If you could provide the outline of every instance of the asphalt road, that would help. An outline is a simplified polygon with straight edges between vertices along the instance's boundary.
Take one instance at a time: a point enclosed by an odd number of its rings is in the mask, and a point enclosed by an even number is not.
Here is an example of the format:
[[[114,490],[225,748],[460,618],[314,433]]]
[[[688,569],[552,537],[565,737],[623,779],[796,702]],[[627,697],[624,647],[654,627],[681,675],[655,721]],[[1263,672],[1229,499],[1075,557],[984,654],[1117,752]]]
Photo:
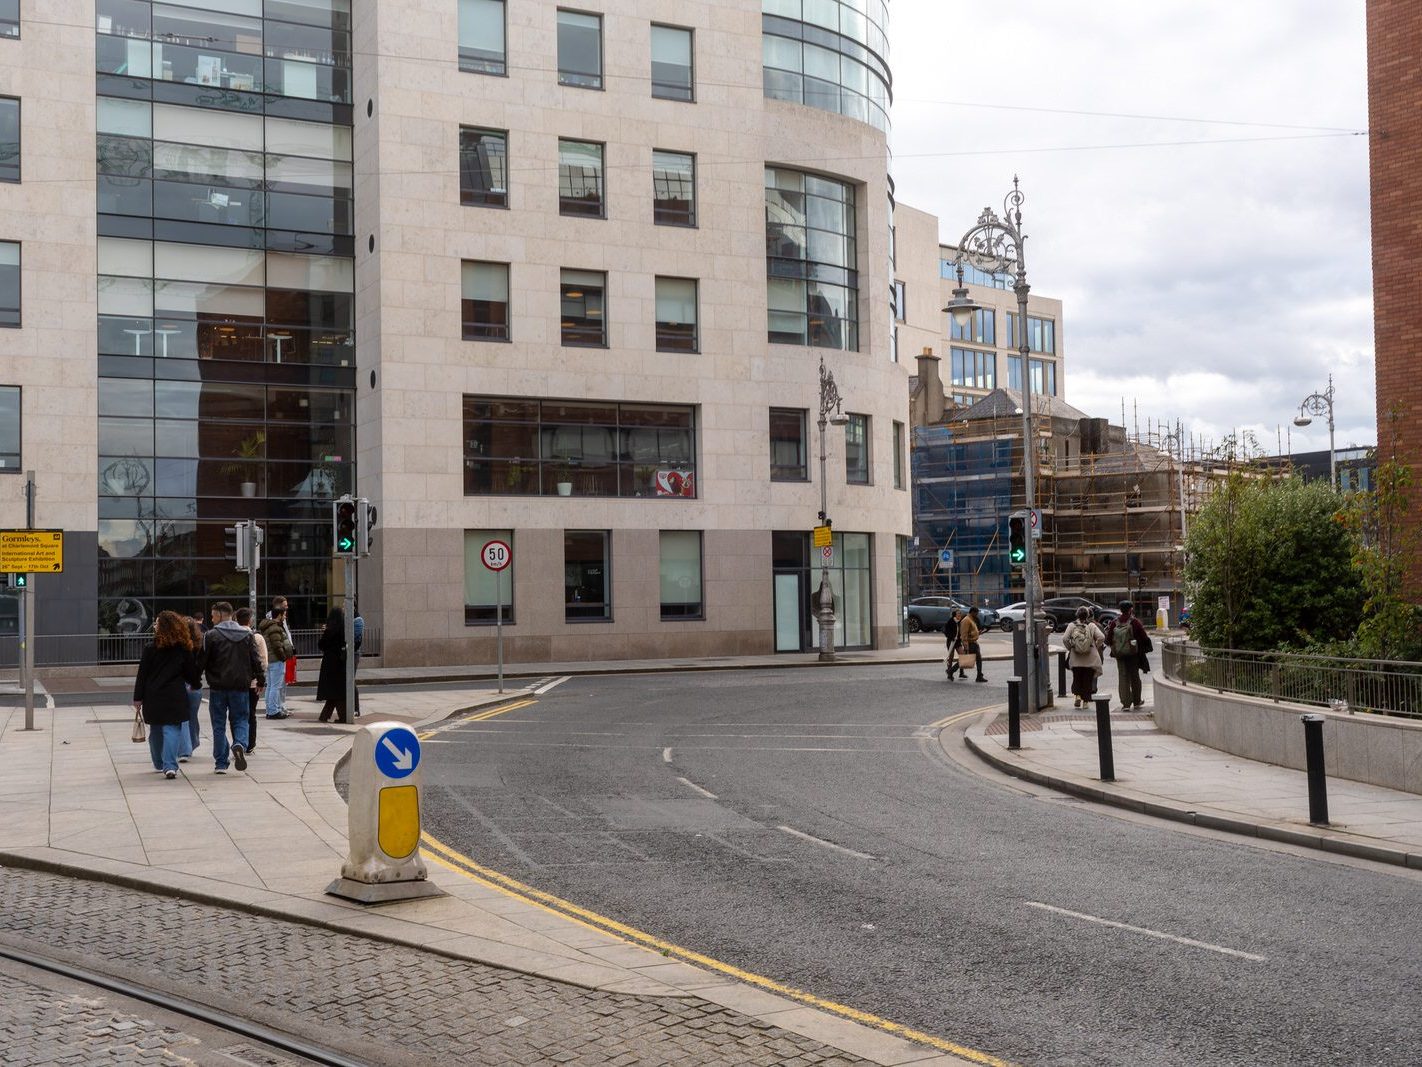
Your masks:
[[[443,732],[427,741],[425,820],[429,832],[488,866],[660,937],[776,980],[1021,1064],[1334,1064],[1415,1065],[1422,1061],[1421,880],[1404,872],[1327,862],[1105,813],[1086,804],[990,779],[945,757],[931,722],[1004,698],[1004,664],[988,664],[994,684],[944,683],[941,667],[912,666],[572,679],[520,711]]]

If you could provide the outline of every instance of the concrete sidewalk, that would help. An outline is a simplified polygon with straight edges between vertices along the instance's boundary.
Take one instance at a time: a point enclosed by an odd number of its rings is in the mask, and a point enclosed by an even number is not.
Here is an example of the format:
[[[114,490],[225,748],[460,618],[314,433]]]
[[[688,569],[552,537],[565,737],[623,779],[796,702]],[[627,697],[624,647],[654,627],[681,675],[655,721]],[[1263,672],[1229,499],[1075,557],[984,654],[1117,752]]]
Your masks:
[[[1159,731],[1150,715],[1150,685],[1145,686],[1146,708],[1141,712],[1122,712],[1112,692],[1111,728],[1115,782],[1101,781],[1095,710],[1074,710],[1068,703],[1044,714],[1022,716],[1020,750],[1009,750],[1006,711],[971,726],[963,735],[969,748],[998,769],[1049,788],[1142,813],[1200,826],[1422,870],[1422,796],[1331,777],[1326,780],[1330,825],[1310,825],[1306,772],[1252,761]]]
[[[0,824],[0,865],[42,869],[309,924],[599,991],[650,997],[693,998],[730,1009],[873,1064],[964,1064],[947,1042],[920,1043],[809,1004],[814,998],[766,983],[773,993],[709,967],[693,966],[565,916],[426,853],[431,877],[449,896],[366,909],[323,895],[346,856],[347,812],[332,780],[356,727],[317,724],[314,704],[293,693],[292,719],[259,723],[258,742],[246,773],[214,774],[206,715],[202,745],[173,782],[152,771],[147,745],[130,742],[131,710],[108,705],[36,710],[36,732],[23,731],[23,710],[0,707],[0,801],[8,817]],[[427,726],[470,710],[517,698],[482,689],[435,693],[395,693],[372,689],[362,693],[362,723],[390,719]]]

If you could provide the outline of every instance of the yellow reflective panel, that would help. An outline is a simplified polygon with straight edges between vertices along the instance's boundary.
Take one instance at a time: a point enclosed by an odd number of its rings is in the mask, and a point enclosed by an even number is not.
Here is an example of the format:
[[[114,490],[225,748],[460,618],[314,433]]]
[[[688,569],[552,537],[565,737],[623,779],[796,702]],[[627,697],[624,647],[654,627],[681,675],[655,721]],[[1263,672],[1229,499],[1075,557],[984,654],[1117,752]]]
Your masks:
[[[378,845],[387,856],[398,859],[411,855],[417,847],[420,834],[420,819],[417,787],[412,785],[381,788],[378,803]]]

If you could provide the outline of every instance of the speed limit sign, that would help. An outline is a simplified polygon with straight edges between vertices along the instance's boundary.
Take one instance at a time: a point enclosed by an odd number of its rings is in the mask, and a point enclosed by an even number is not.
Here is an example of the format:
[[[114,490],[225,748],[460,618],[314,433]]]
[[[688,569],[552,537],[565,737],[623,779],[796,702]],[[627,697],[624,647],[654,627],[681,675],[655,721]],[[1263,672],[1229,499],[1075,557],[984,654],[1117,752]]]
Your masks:
[[[499,540],[489,541],[484,545],[481,554],[482,562],[487,569],[497,572],[504,570],[510,565],[512,558],[510,546],[506,542]]]

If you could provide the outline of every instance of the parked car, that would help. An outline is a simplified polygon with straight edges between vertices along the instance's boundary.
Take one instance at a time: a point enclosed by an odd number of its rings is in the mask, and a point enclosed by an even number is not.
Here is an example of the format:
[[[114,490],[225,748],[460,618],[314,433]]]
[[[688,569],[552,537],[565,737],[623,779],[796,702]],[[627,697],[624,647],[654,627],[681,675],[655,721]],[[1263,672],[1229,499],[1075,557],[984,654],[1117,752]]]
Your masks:
[[[999,609],[997,613],[999,628],[1004,632],[1012,632],[1014,628],[1025,620],[1025,612],[1026,606],[1025,602],[1016,602]]]
[[[967,615],[970,606],[955,598],[946,596],[922,596],[912,600],[906,607],[908,627],[911,633],[941,631],[950,619],[953,611],[958,610]],[[998,613],[991,608],[979,607],[979,626],[985,630],[998,625]]]
[[[1061,632],[1074,619],[1079,608],[1085,606],[1091,611],[1094,622],[1103,627],[1118,617],[1120,611],[1078,596],[1063,596],[1044,599],[1040,607],[1043,615],[1052,619],[1054,631]]]

